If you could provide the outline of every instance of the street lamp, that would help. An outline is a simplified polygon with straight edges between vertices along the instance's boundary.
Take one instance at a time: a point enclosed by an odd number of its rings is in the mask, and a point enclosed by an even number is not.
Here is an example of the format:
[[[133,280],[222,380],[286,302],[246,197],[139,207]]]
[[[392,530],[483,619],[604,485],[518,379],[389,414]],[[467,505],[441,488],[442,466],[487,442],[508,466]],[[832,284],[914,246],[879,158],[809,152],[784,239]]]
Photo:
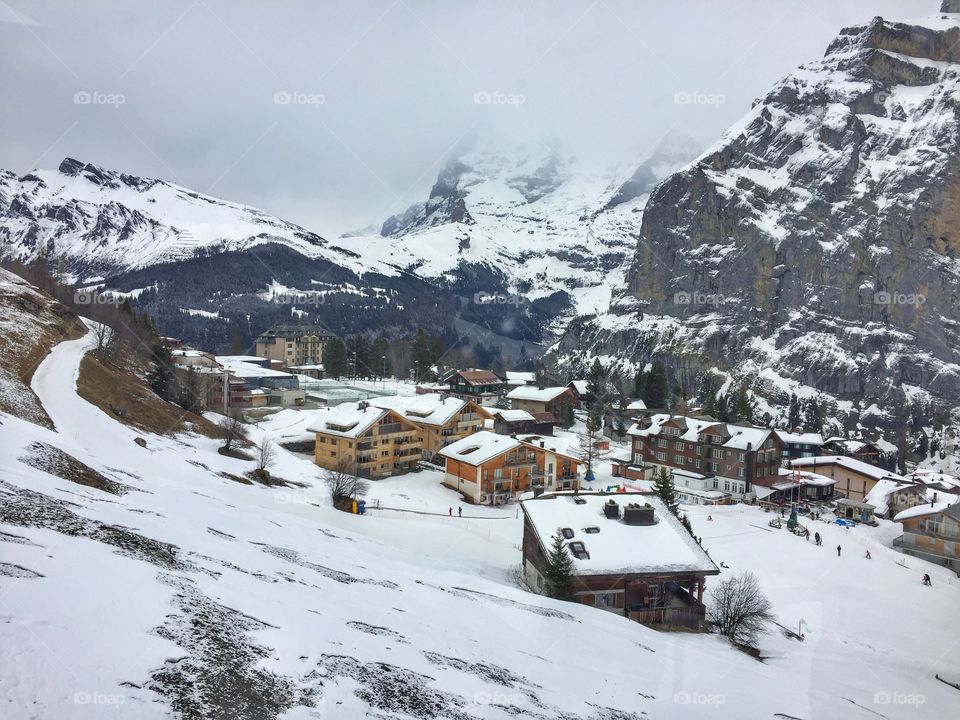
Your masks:
[[[381,360],[382,358],[382,372],[381,376],[382,380],[382,388],[385,393],[385,383],[386,361],[386,355],[382,355]]]

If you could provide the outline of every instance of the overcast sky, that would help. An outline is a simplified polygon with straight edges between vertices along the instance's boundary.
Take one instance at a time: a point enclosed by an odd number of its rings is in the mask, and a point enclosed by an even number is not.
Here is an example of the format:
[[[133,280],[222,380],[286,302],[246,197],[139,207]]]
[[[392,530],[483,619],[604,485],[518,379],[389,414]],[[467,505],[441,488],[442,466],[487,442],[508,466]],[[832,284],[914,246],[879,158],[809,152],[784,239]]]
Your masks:
[[[204,0],[43,2],[0,0],[0,167],[21,173],[36,167],[54,169],[65,155],[139,175],[166,179],[214,195],[255,205],[329,237],[379,221],[425,196],[454,144],[472,131],[524,141],[558,140],[581,158],[619,165],[641,155],[667,131],[688,133],[707,146],[774,82],[797,65],[820,57],[839,29],[880,15],[898,20],[936,12],[940,0],[633,0],[516,0],[512,1],[374,0],[255,2]]]

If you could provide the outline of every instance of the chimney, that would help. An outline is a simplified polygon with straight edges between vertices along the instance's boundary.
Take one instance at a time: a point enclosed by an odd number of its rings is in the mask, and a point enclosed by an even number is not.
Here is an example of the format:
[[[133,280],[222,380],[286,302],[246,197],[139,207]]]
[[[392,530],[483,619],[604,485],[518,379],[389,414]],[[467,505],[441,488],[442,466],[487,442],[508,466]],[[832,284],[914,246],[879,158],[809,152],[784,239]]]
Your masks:
[[[607,519],[618,519],[620,515],[620,506],[615,500],[611,498],[604,504],[603,508],[604,514]]]

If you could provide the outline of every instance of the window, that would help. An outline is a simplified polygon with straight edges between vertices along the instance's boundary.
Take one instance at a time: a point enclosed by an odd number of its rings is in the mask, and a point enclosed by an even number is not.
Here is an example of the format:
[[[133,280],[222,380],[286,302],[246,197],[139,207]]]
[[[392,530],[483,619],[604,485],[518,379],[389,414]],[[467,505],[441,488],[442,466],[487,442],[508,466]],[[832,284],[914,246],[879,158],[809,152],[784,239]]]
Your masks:
[[[609,592],[611,593],[597,593],[594,597],[595,607],[605,608],[609,607],[614,609],[616,606],[616,593]]]
[[[667,453],[663,452],[657,452],[656,455],[656,459],[661,462],[666,462],[667,460]]]
[[[702,468],[703,461],[699,458],[695,458],[695,467],[699,469]]]
[[[738,461],[740,462],[744,462],[745,460],[745,453],[743,452],[739,452],[737,456]]]
[[[685,447],[683,442],[679,441],[675,442],[675,449],[680,452],[684,451]]]
[[[574,537],[574,531],[570,528],[562,528],[562,533],[563,537],[569,540]]]
[[[738,467],[737,470],[737,476],[741,478],[745,477],[745,468],[743,467]]]
[[[575,558],[583,560],[585,559],[589,559],[589,553],[585,550],[585,545],[580,541],[569,542],[568,548]]]
[[[685,464],[684,463],[686,458],[682,455],[675,455],[674,458],[674,462],[679,465]]]
[[[595,526],[590,526],[592,527],[588,527],[584,528],[584,532],[588,534],[596,534],[600,532],[600,528]]]
[[[729,481],[724,481],[724,491],[729,492],[730,490],[730,485]]]
[[[657,440],[657,446],[665,448],[669,447],[669,440],[662,438],[661,438]]]

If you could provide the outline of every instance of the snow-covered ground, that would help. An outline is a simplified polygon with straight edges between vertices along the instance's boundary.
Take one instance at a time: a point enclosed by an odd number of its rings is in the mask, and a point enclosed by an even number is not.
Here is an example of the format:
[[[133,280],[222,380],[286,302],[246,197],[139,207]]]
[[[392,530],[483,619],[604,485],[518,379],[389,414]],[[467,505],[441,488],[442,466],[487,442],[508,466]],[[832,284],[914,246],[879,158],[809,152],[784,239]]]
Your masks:
[[[960,581],[949,572],[891,551],[892,524],[846,531],[822,523],[823,548],[766,525],[771,516],[751,507],[689,508],[695,531],[716,561],[757,574],[782,624],[795,630],[802,618],[805,643],[772,631],[761,640],[762,663],[710,635],[657,633],[614,614],[532,595],[515,584],[522,524],[515,509],[468,507],[439,483],[439,473],[423,472],[374,483],[368,497],[373,510],[361,517],[332,510],[316,467],[306,457],[280,451],[272,474],[297,485],[271,488],[232,481],[252,469],[255,463],[219,455],[215,441],[197,436],[144,436],[146,448],[133,442],[138,435],[76,396],[74,386],[80,359],[93,343],[91,336],[60,344],[39,367],[32,386],[57,428],[56,432],[0,414],[0,715],[11,718],[322,717],[506,718],[515,716],[614,719],[649,717],[944,718],[955,715],[960,693],[933,676],[960,681]],[[74,483],[39,468],[60,449],[122,486],[119,495]],[[263,425],[251,429],[254,441],[277,429]],[[923,571],[933,575],[932,588],[919,583]]]

